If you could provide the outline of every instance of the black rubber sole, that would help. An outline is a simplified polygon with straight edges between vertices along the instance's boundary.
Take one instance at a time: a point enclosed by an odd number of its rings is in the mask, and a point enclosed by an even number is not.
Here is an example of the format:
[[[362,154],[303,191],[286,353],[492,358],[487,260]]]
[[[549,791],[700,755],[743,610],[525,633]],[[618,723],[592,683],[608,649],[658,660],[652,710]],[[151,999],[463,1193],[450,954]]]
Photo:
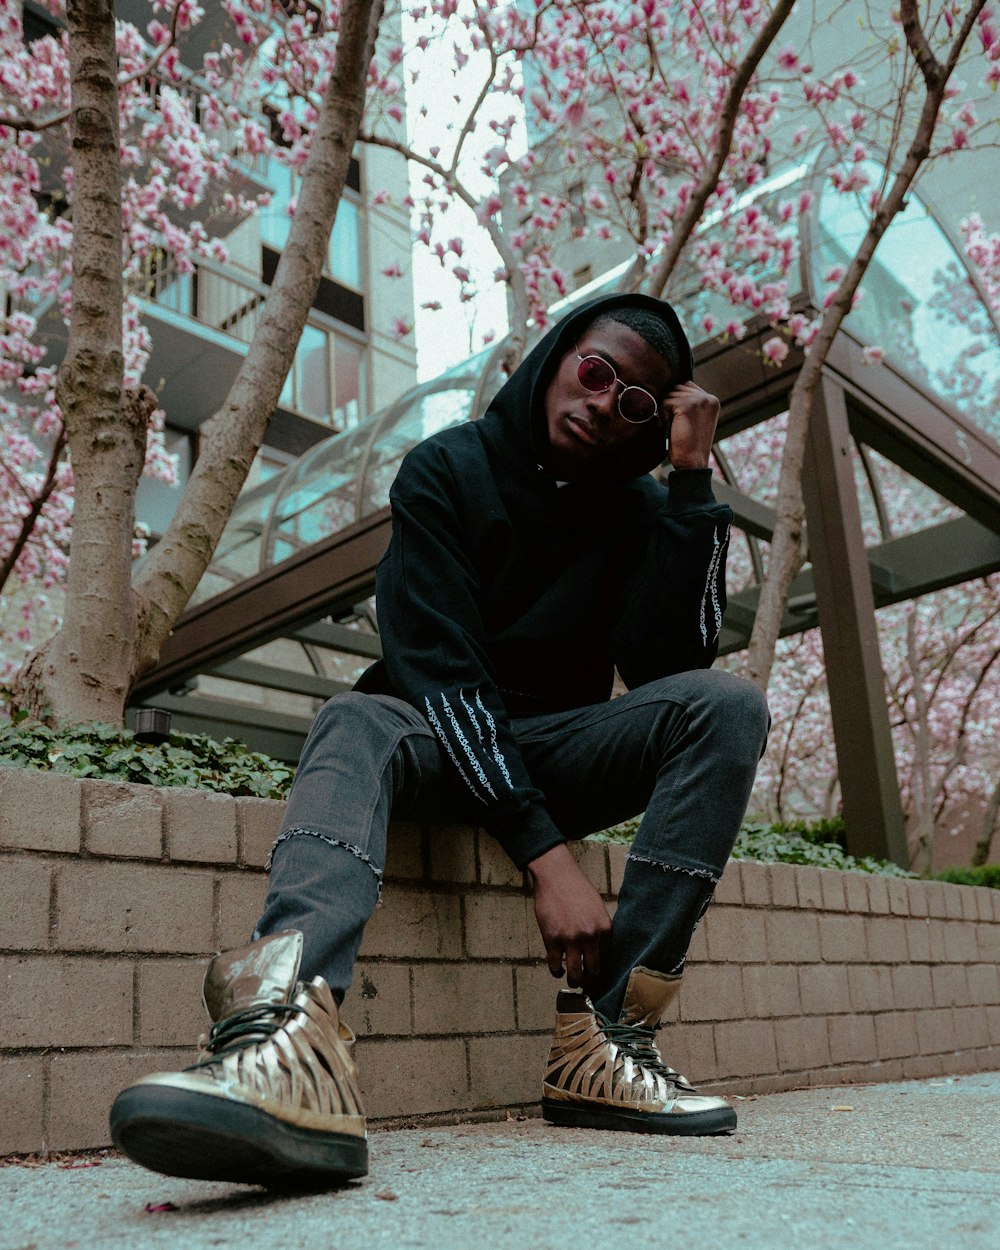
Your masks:
[[[599,1106],[587,1106],[542,1098],[542,1115],[545,1120],[559,1126],[687,1136],[702,1136],[726,1134],[734,1131],[737,1123],[736,1112],[730,1107],[688,1114],[646,1113],[630,1109]]]
[[[346,1134],[320,1132],[291,1125],[247,1104],[167,1086],[141,1085],[124,1090],[117,1098],[110,1112],[111,1137],[116,1147],[140,1166],[171,1176],[262,1185],[279,1190],[329,1188],[368,1175],[368,1141]]]

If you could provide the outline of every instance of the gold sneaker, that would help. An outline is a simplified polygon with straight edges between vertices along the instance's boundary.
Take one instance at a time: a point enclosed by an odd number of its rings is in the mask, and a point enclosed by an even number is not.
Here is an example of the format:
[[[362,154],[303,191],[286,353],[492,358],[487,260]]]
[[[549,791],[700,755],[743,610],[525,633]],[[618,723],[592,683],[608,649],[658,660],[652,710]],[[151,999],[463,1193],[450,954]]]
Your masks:
[[[736,1126],[736,1112],[724,1098],[702,1095],[686,1078],[665,1064],[653,1040],[664,1012],[679,990],[681,977],[636,966],[630,975],[620,1019],[615,1024],[600,1014],[582,992],[562,990],[558,995],[556,1024],[543,1087],[542,1113],[545,1119],[558,1125],[680,1135],[712,1135],[732,1132]]]
[[[330,1186],[368,1174],[367,1134],[351,1050],[354,1034],[340,1022],[337,1006],[325,981],[317,976],[309,984],[296,983],[303,944],[302,933],[289,930],[215,957],[205,974],[204,1003],[213,1023],[199,1062],[179,1073],[156,1073],[119,1093],[109,1116],[114,1145],[141,1166],[173,1176],[242,1182],[284,1188]]]

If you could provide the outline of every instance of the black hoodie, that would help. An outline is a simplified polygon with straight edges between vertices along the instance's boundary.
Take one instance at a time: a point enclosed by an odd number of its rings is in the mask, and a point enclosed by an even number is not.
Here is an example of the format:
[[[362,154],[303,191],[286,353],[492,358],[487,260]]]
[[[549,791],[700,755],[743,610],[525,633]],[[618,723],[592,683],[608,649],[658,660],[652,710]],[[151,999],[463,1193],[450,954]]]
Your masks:
[[[666,322],[681,352],[683,382],[692,376],[691,350],[670,305],[643,295],[615,295],[588,302],[552,327],[505,384],[481,420],[448,429],[419,444],[405,457],[391,491],[392,539],[377,572],[377,612],[385,659],[365,672],[356,689],[396,695],[423,711],[462,780],[481,805],[481,820],[520,868],[562,840],[525,768],[509,720],[608,701],[615,667],[630,688],[676,672],[710,666],[716,655],[725,602],[725,558],[732,511],[714,501],[708,469],[673,472],[667,489],[648,475],[664,458],[664,431],[657,420],[618,457],[603,456],[596,472],[559,486],[545,466],[548,443],[543,399],[548,382],[584,327],[602,313],[624,306],[649,308]]]

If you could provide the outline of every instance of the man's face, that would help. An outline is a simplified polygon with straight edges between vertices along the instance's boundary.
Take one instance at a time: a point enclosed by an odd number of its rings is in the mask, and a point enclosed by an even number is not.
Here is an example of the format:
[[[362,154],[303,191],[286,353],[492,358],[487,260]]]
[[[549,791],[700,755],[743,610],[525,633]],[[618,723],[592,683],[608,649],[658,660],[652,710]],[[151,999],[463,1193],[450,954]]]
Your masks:
[[[546,390],[544,402],[551,451],[550,466],[557,477],[568,479],[593,466],[612,448],[649,434],[651,424],[663,427],[662,403],[672,388],[671,370],[665,359],[635,331],[616,322],[606,321],[584,329],[577,340],[577,345],[566,353]],[[654,396],[660,410],[649,423],[635,424],[626,421],[619,413],[618,399],[624,386],[640,386]],[[597,355],[612,366],[619,380],[603,392],[588,391],[578,378],[579,356]]]

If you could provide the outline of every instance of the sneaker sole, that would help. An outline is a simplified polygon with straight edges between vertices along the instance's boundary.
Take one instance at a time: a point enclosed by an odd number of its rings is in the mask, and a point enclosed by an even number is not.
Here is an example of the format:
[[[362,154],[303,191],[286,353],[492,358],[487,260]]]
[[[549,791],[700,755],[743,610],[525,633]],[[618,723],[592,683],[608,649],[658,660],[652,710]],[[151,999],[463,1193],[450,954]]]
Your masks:
[[[719,1135],[734,1132],[737,1122],[736,1112],[730,1107],[687,1114],[646,1113],[624,1108],[586,1106],[542,1098],[542,1115],[545,1120],[558,1126],[686,1136]]]
[[[344,1134],[319,1132],[291,1125],[247,1104],[164,1086],[136,1086],[120,1093],[109,1114],[113,1144],[133,1161],[153,1171],[176,1177],[253,1184],[282,1189],[330,1187],[368,1175],[368,1149],[366,1139]]]

